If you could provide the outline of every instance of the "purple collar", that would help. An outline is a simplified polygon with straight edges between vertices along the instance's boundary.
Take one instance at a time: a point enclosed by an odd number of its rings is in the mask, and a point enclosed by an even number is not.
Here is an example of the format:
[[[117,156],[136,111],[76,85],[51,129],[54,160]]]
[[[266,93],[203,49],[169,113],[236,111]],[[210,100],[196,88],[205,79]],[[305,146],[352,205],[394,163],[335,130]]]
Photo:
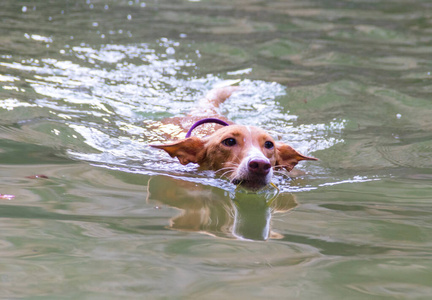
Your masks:
[[[216,118],[206,118],[199,121],[198,121],[192,125],[188,132],[187,132],[185,137],[188,138],[190,137],[193,130],[197,127],[203,124],[208,123],[216,123],[224,126],[228,126],[230,125],[226,122]]]

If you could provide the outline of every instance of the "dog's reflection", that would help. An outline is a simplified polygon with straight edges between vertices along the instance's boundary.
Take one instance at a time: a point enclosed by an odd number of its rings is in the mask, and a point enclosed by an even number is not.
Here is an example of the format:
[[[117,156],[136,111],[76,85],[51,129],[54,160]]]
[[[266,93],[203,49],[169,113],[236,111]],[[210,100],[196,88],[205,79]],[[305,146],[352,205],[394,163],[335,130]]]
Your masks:
[[[169,227],[176,230],[200,232],[221,237],[254,240],[266,240],[270,238],[282,238],[281,234],[271,231],[271,222],[272,214],[286,212],[297,206],[295,199],[292,194],[284,193],[278,195],[272,190],[267,193],[254,194],[243,192],[230,193],[221,189],[202,185],[165,176],[155,176],[150,179],[148,186],[147,202],[165,205],[180,209],[181,213],[171,219]]]

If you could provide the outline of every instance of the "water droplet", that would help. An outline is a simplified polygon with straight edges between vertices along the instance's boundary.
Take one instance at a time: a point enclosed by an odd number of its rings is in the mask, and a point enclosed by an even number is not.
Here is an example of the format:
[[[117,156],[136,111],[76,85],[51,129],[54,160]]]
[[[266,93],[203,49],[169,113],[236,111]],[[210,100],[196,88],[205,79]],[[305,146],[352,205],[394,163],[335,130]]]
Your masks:
[[[27,10],[27,6],[23,6],[22,8],[22,12],[26,12]]]
[[[127,17],[128,20],[131,20],[132,18],[133,17],[129,14]]]
[[[397,113],[399,114],[396,114],[397,119],[400,119],[401,118],[401,114]]]
[[[166,53],[169,55],[171,55],[175,54],[175,49],[173,47],[169,47],[166,49]]]

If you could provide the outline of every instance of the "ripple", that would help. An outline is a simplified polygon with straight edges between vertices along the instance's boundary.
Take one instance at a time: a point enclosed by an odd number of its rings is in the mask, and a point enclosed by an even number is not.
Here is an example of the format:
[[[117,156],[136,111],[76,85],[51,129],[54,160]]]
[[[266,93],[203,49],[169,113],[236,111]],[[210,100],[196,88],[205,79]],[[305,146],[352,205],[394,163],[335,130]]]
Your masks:
[[[189,171],[198,176],[198,182],[221,187],[226,185],[226,181],[214,178],[196,171],[193,166],[184,167],[160,153],[152,150],[147,145],[147,141],[158,139],[157,132],[145,125],[150,120],[158,121],[166,117],[182,115],[190,110],[197,99],[211,88],[236,82],[243,87],[243,91],[235,95],[221,107],[221,111],[236,123],[260,126],[266,129],[279,139],[288,141],[303,153],[325,149],[341,142],[340,139],[327,137],[329,133],[341,133],[345,125],[345,120],[334,120],[328,124],[322,123],[295,125],[297,117],[278,104],[278,100],[287,94],[285,87],[277,83],[246,79],[226,81],[222,77],[210,75],[201,78],[192,76],[197,67],[193,61],[173,51],[170,56],[151,48],[148,44],[128,45],[107,44],[98,48],[87,46],[74,46],[64,56],[67,60],[44,58],[37,62],[28,60],[22,62],[0,63],[7,68],[35,73],[27,81],[39,96],[30,106],[49,110],[52,116],[51,120],[64,124],[73,132],[68,134],[77,138],[74,147],[67,150],[67,154],[74,159],[90,161],[101,166],[133,173],[150,174],[167,173],[190,180]],[[159,40],[159,47],[168,49],[179,46],[177,42],[164,38]],[[23,105],[19,102],[14,100],[3,100],[4,105],[12,109]],[[55,128],[55,135],[62,135],[63,128]],[[82,142],[94,150],[90,152],[81,146]],[[10,82],[13,77],[3,79]]]

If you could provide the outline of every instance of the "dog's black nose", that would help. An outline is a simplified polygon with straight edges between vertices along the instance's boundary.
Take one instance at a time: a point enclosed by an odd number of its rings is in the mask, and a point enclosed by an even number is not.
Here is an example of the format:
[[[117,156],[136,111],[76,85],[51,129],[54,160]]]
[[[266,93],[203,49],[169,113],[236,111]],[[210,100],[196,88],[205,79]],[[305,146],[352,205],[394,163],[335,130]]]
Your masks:
[[[267,175],[269,172],[271,168],[271,164],[267,161],[262,159],[253,159],[249,162],[248,167],[249,171],[252,173],[262,175]]]

